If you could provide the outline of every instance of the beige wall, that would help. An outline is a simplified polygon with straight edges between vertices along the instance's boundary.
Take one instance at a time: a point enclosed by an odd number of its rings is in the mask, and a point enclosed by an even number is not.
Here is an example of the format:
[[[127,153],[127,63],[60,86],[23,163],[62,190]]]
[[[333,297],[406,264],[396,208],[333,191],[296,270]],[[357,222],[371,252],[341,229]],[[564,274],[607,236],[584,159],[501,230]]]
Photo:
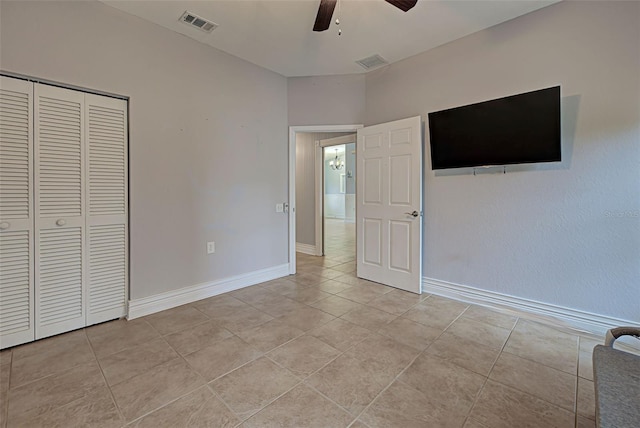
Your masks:
[[[469,169],[435,173],[430,168],[428,134],[425,147],[424,273],[426,277],[575,309],[640,322],[640,90],[640,2],[561,2],[366,75],[366,125],[422,114],[425,121],[429,112],[560,84],[562,88],[563,163],[507,167],[507,173],[473,175]]]
[[[359,75],[342,75],[326,76],[296,77],[288,79],[288,121],[290,126],[315,125],[362,124],[364,120],[365,104],[365,74]]]
[[[287,200],[287,83],[284,77],[97,2],[19,2],[1,1],[0,67],[4,70],[98,90],[130,96],[130,193],[131,297],[135,299],[287,263],[287,215],[275,212],[275,204]],[[206,255],[206,241],[216,241],[216,254]]]

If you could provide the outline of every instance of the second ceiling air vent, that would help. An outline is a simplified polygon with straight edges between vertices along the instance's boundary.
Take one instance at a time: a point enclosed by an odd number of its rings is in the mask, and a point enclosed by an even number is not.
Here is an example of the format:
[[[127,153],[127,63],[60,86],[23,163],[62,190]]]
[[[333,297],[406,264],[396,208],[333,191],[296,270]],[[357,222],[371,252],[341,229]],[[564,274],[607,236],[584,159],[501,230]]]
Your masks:
[[[219,25],[211,21],[207,20],[188,11],[185,11],[181,17],[180,21],[186,24],[205,32],[210,33]]]
[[[357,61],[355,62],[365,69],[368,70],[384,65],[389,64],[386,60],[379,55],[376,54],[366,58]]]

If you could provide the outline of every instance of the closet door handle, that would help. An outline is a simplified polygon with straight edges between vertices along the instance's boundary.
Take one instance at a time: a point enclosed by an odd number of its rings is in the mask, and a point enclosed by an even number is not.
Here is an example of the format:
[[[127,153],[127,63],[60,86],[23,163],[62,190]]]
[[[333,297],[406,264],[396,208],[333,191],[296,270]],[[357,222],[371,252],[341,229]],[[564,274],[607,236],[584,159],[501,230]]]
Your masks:
[[[56,225],[59,226],[64,226],[66,223],[67,222],[63,219],[59,219],[56,221]]]
[[[8,222],[1,222],[0,225],[0,230],[4,230],[9,228],[10,227],[10,223]]]

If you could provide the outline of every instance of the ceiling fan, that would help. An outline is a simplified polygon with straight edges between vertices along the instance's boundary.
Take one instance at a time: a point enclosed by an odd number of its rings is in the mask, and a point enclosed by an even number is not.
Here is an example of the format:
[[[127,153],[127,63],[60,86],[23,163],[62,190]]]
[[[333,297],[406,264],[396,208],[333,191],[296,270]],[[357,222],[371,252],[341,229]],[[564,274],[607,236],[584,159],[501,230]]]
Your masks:
[[[327,30],[330,27],[332,16],[338,0],[320,0],[320,3],[313,30],[319,32]],[[406,12],[415,6],[418,0],[384,0],[388,3]]]

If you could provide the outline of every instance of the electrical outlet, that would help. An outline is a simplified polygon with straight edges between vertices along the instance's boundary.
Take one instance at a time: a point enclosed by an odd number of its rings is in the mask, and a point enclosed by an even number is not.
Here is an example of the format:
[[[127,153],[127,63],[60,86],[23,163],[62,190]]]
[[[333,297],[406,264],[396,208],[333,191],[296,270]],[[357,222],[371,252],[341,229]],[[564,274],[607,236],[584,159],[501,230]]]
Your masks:
[[[283,204],[276,204],[276,212],[278,213],[282,213],[284,210],[284,208]]]
[[[211,241],[213,242],[207,242],[207,253],[210,254],[214,253],[215,251],[215,242]]]

